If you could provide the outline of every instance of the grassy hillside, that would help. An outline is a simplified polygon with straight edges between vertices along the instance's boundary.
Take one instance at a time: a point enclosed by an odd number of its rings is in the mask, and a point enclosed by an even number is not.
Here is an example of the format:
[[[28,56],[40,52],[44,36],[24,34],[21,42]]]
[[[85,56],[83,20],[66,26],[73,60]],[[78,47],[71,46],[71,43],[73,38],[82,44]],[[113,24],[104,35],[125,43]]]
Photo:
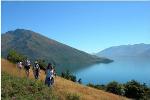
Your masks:
[[[51,100],[58,100],[58,97],[53,93],[52,89],[46,87],[42,82],[38,82],[35,80],[29,80],[25,78],[15,77],[17,76],[12,76],[6,73],[2,72],[2,96],[1,94],[2,100],[12,100],[10,99],[19,100],[46,100],[44,99]]]
[[[116,95],[99,90],[89,87],[78,84],[67,80],[60,77],[56,77],[54,86],[52,87],[52,91],[51,91],[47,93],[52,93],[52,95],[50,95],[50,97],[61,100],[65,100],[70,99],[74,97],[75,98],[80,98],[82,100],[126,100],[128,99],[117,95]],[[25,77],[25,74],[23,69],[22,72],[23,73],[19,74],[15,65],[6,60],[2,59],[1,61],[2,67],[2,72],[8,73],[10,74],[3,77],[2,75],[2,87],[4,87],[4,83],[5,83],[8,81],[4,79],[7,78],[8,80],[8,76],[11,75],[13,75],[9,77],[11,78],[13,76],[22,77],[20,78]],[[31,83],[35,82],[35,84],[37,84],[38,87],[40,85],[46,89],[46,90],[43,90],[43,89],[37,93],[45,93],[45,91],[47,91],[48,88],[46,88],[42,85],[43,79],[44,81],[45,76],[43,71],[41,71],[40,80],[42,81],[37,81],[40,83],[38,83],[34,81],[33,76],[33,74],[31,70],[30,79]],[[14,78],[14,80],[19,80],[15,82],[20,82],[22,79],[23,81],[26,79]],[[19,85],[23,84],[27,84],[25,85],[30,86],[30,82],[24,82],[26,83],[22,83]],[[2,89],[2,94],[8,89],[4,88],[7,89],[5,90]],[[12,79],[9,83],[10,85],[14,83],[13,82],[11,83]],[[37,96],[38,94],[36,93],[33,95]],[[31,92],[27,90],[26,90],[27,93]],[[42,97],[46,97],[48,95],[46,95]],[[1,74],[4,75],[6,74]],[[37,89],[36,87],[35,90]]]
[[[9,31],[4,34],[3,33],[1,37],[2,39],[1,43],[2,45],[2,57],[6,58],[7,55],[10,50],[10,48],[15,50],[20,53],[27,56],[33,61],[36,59],[42,59],[46,61],[47,63],[50,62],[56,64],[56,70],[59,72],[63,71],[63,72],[67,70],[67,69],[70,70],[78,69],[78,68],[86,66],[97,63],[107,63],[111,61],[111,60],[104,58],[100,58],[89,54],[71,47],[53,40],[41,35],[40,34],[29,30],[21,29],[17,29],[14,31]]]

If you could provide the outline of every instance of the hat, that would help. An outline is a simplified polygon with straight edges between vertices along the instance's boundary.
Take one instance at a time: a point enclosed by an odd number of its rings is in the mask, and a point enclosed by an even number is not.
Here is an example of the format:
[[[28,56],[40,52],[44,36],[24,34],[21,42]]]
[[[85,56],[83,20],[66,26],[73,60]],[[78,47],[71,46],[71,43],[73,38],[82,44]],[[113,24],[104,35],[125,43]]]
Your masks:
[[[38,63],[36,60],[35,63]]]

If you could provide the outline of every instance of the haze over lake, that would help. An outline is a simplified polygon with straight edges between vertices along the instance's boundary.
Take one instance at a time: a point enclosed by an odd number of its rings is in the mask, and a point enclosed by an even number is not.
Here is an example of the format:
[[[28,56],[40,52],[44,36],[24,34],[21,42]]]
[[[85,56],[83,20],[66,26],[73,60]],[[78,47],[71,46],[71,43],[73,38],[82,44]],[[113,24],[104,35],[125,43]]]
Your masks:
[[[150,58],[146,58],[128,57],[123,57],[119,58],[114,58],[114,62],[107,64],[98,64],[90,66],[87,68],[80,70],[76,72],[75,71],[75,76],[76,74],[77,78],[81,78],[84,85],[85,84],[91,83],[98,84],[106,84],[114,80],[115,81],[119,82],[124,83],[128,81],[133,79],[138,81],[142,83],[145,83],[150,86]]]

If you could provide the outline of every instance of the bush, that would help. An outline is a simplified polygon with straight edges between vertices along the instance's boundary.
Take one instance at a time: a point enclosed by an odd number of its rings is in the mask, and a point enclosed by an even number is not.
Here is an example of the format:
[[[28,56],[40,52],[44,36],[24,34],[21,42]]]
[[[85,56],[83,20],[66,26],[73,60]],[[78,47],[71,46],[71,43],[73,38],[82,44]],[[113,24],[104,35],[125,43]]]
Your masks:
[[[62,72],[61,77],[66,78],[64,79],[70,80],[74,82],[76,82],[76,76],[72,75],[69,71],[68,69],[66,72]]]
[[[7,59],[12,62],[15,63],[20,61],[24,61],[27,57],[19,53],[18,53],[14,50],[10,50],[7,56]]]
[[[99,84],[95,85],[90,83],[88,84],[87,85],[87,86],[92,87],[97,89],[104,90],[106,89],[106,86],[104,85],[97,85]]]
[[[134,80],[132,80],[128,82],[123,85],[124,84],[119,84],[119,83],[114,81],[109,83],[106,85],[95,85],[90,83],[86,85],[90,87],[92,87],[98,89],[105,90],[105,91],[113,93],[119,95],[125,96],[129,98],[132,98],[138,100],[142,100],[140,99],[145,100],[150,100],[150,88],[144,83],[145,84],[140,84],[140,83]]]
[[[74,82],[76,82],[76,76],[72,75],[70,75],[70,80]]]
[[[108,84],[107,83],[106,90],[108,92],[109,92],[120,95],[124,95],[124,90],[123,85],[118,83],[118,82],[113,81],[111,82]]]
[[[143,86],[142,87],[144,91],[144,94],[143,99],[146,100],[150,99],[150,88],[148,88],[148,87],[145,83],[141,85]]]
[[[132,80],[128,82],[125,84],[125,96],[130,97],[128,98],[132,98],[139,99],[144,97],[144,91],[145,93],[144,88],[139,82],[138,82],[134,80]]]

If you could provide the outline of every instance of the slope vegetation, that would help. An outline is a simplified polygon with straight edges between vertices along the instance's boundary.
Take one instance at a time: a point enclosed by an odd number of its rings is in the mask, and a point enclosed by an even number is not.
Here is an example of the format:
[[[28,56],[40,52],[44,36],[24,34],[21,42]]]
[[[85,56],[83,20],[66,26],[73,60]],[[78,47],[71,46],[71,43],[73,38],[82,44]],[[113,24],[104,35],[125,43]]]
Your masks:
[[[55,79],[55,83],[53,87],[52,86],[52,90],[56,96],[58,96],[60,100],[66,100],[68,96],[68,94],[75,94],[79,96],[81,100],[126,100],[128,99],[117,95],[116,95],[109,93],[99,90],[89,87],[78,84],[67,80],[57,76]],[[1,60],[2,68],[2,72],[8,73],[13,76],[24,77],[25,77],[25,73],[23,69],[20,74],[19,71],[18,73],[16,66],[8,61],[3,59]],[[44,80],[45,76],[43,71],[41,71],[40,79],[42,83]],[[30,74],[30,79],[34,81],[33,76],[32,70]]]

